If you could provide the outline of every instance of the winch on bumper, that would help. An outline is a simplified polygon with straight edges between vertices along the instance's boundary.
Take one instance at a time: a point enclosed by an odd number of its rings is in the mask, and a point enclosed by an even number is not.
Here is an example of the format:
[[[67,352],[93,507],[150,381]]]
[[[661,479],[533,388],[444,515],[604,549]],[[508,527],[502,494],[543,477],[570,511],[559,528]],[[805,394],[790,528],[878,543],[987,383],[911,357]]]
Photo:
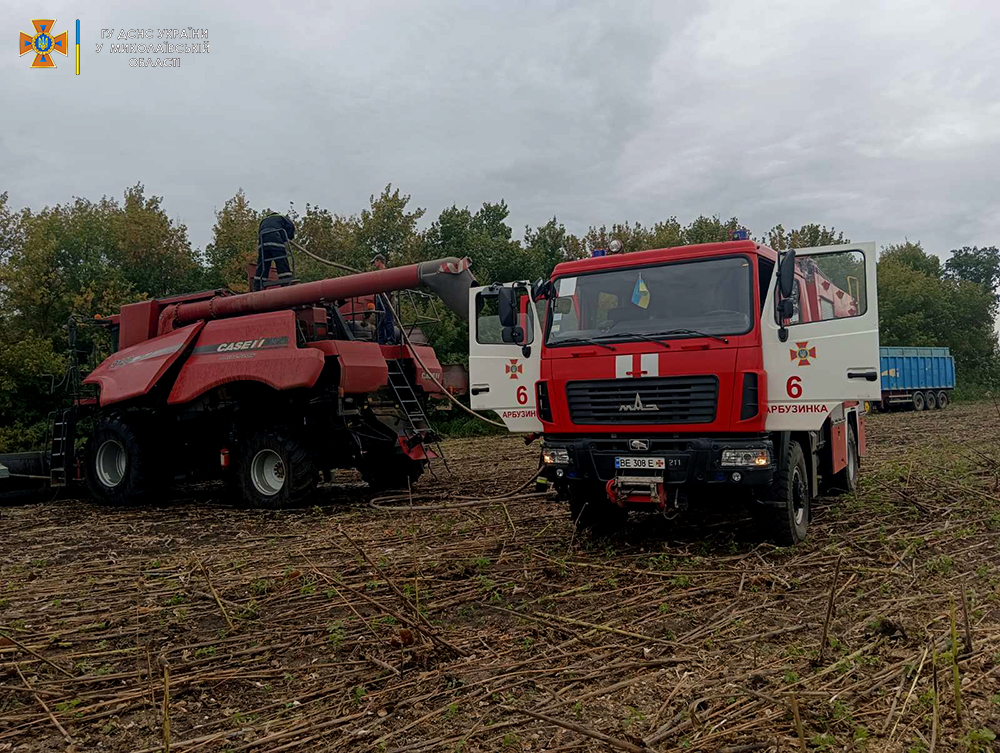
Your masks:
[[[771,483],[776,468],[772,440],[766,436],[733,439],[718,437],[680,437],[660,438],[636,435],[605,438],[545,437],[542,449],[544,465],[542,474],[561,488],[577,483],[591,485],[599,483],[606,488],[609,498],[618,503],[639,502],[665,503],[668,486],[726,484],[746,486],[759,486]]]

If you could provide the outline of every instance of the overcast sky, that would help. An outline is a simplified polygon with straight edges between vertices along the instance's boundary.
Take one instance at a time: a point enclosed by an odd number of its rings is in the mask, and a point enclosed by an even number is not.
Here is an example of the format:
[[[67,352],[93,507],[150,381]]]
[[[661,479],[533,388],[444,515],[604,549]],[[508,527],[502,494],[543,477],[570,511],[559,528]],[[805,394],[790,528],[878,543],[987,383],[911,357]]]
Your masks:
[[[854,240],[901,241],[905,235],[944,257],[952,247],[1000,242],[1000,2],[733,1],[703,2],[312,2],[76,2],[3,0],[0,11],[0,144],[0,191],[9,190],[13,205],[36,207],[82,197],[120,196],[126,186],[141,180],[202,248],[210,238],[214,212],[242,186],[255,207],[318,204],[340,214],[357,212],[390,181],[434,217],[445,207],[506,199],[516,236],[555,215],[577,234],[591,225],[628,220],[649,223],[675,215],[684,223],[701,213],[737,216],[757,235],[781,221],[787,228],[811,221],[836,226]],[[181,68],[129,68],[130,55],[110,52],[121,28],[207,28],[209,54],[181,54]],[[81,20],[81,76],[74,75],[73,57],[56,56],[57,70],[29,70],[31,55],[16,56],[15,40],[41,12],[56,20],[56,34]],[[114,28],[115,39],[101,39],[101,28]]]

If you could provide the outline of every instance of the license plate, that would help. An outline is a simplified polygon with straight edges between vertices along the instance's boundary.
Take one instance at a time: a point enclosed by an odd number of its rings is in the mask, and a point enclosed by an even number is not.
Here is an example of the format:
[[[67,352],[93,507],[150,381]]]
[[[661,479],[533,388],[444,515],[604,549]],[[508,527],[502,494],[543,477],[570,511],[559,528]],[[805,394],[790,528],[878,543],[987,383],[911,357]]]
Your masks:
[[[667,466],[666,459],[662,457],[615,457],[615,469],[642,470],[664,470]]]

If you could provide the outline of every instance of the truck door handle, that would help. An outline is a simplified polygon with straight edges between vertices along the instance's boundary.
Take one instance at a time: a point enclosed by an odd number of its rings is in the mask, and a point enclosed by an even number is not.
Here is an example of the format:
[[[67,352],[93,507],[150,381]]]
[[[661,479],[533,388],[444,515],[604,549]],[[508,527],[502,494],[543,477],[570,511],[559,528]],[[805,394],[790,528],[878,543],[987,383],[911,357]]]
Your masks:
[[[865,379],[866,381],[873,382],[879,379],[878,371],[874,370],[870,370],[866,371],[849,371],[847,375],[849,379]]]
[[[487,393],[490,391],[490,387],[487,385],[473,385],[470,389],[470,393],[473,395],[478,395],[482,393]]]

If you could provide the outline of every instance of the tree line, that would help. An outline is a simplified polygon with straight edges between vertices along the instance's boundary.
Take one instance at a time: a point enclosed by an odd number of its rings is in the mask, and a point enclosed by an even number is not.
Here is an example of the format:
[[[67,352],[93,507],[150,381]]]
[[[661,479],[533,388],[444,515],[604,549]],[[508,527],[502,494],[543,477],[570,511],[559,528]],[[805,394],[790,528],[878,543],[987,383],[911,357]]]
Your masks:
[[[241,189],[216,212],[211,240],[202,250],[191,245],[186,226],[167,215],[160,196],[148,196],[142,183],[125,189],[122,199],[103,197],[97,202],[82,198],[36,210],[12,210],[7,192],[0,196],[0,453],[38,446],[44,434],[46,416],[56,403],[49,391],[67,369],[67,321],[72,313],[86,319],[113,314],[125,303],[195,290],[227,287],[240,292],[248,289],[246,267],[255,261],[258,223],[273,209],[253,206]],[[569,232],[556,217],[537,227],[525,227],[521,238],[515,238],[504,200],[473,209],[452,205],[427,224],[425,209],[412,206],[410,196],[389,185],[358,214],[339,214],[316,204],[280,208],[296,225],[296,239],[319,255],[355,268],[368,269],[377,254],[394,266],[447,256],[471,257],[475,274],[482,283],[547,277],[559,261],[584,257],[618,239],[625,252],[728,240],[742,226],[737,217],[700,216],[685,224],[673,216],[649,226],[630,221],[590,228],[580,236]],[[881,342],[885,345],[942,345],[953,349],[961,382],[992,385],[1000,378],[1000,356],[994,324],[1000,300],[1000,251],[996,246],[955,248],[946,262],[924,250],[918,241],[906,240],[881,248],[878,265]],[[790,230],[778,225],[756,237],[777,250],[849,242],[842,232],[817,223]],[[440,321],[424,328],[443,363],[467,360],[467,327],[459,318],[439,308]],[[303,281],[331,276],[331,269],[300,254],[296,259],[296,273]],[[82,334],[84,349],[93,344]]]

